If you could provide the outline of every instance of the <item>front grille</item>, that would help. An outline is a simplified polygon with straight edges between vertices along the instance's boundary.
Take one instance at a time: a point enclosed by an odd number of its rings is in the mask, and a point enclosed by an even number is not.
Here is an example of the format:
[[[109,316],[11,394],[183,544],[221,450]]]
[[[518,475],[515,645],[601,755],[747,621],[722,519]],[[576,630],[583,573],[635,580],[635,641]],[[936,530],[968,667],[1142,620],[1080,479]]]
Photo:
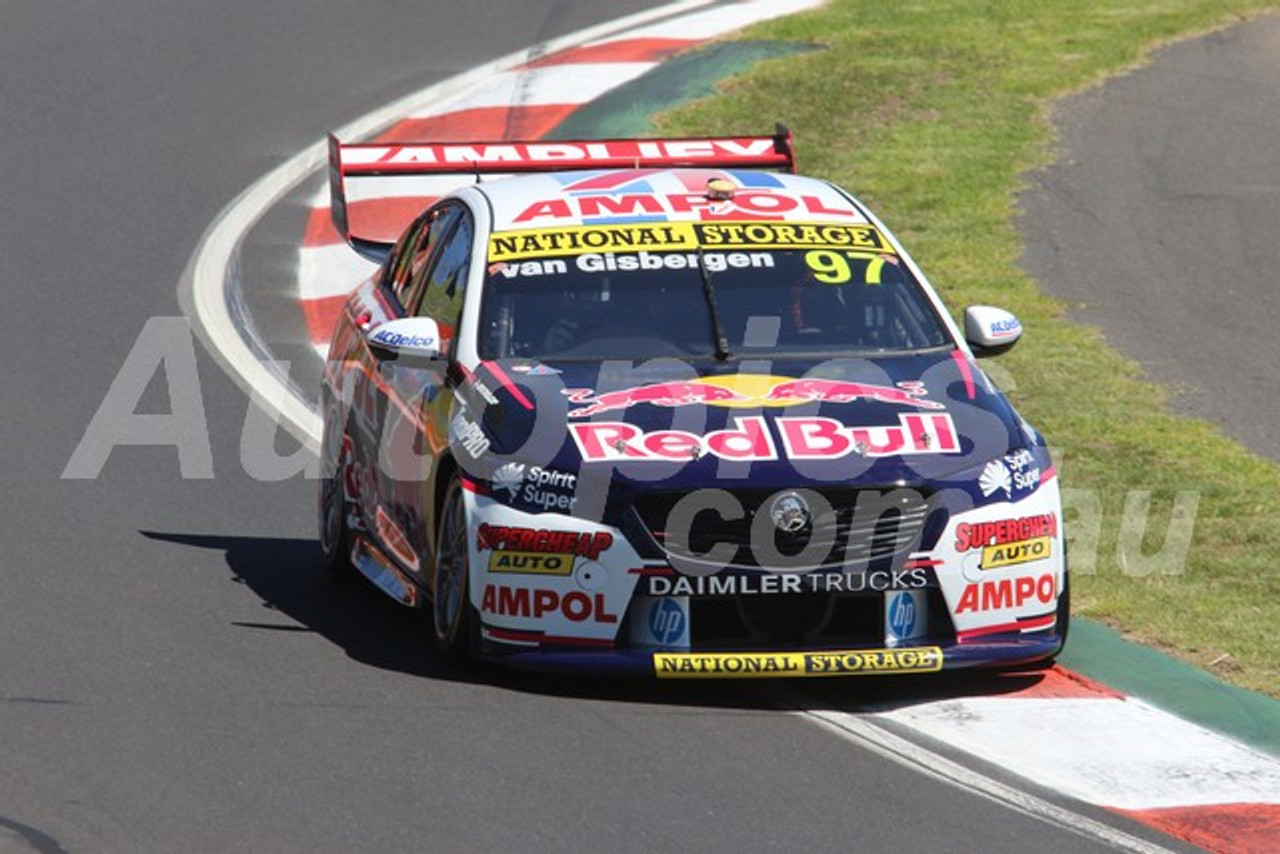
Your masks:
[[[804,648],[878,648],[884,646],[884,594],[810,594],[799,596],[696,597],[690,600],[690,648],[698,651]],[[950,643],[955,641],[955,630],[939,588],[929,588],[927,592],[929,620],[926,636],[920,640],[932,643]]]
[[[676,567],[705,566],[798,570],[863,564],[919,548],[920,536],[931,511],[927,496],[916,490],[799,489],[771,491],[765,490],[674,492],[646,493],[636,500],[635,510],[648,534]],[[769,512],[774,502],[787,492],[801,497],[811,510],[808,525],[793,534],[779,530]]]
[[[771,644],[799,643],[805,641],[807,636],[822,630],[830,618],[835,597],[828,594],[800,594],[787,596],[749,596],[737,597],[738,613],[744,627],[754,636],[759,637]]]

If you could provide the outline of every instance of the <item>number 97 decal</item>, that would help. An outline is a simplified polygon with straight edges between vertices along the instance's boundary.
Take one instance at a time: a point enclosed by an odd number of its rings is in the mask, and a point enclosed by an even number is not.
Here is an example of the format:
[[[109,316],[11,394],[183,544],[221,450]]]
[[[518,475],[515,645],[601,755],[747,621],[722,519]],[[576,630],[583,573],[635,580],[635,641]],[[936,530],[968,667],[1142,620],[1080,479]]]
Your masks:
[[[849,251],[840,252],[825,249],[808,251],[805,256],[805,262],[813,273],[816,280],[822,283],[834,285],[844,285],[853,279],[854,270],[849,261],[866,261],[863,282],[868,285],[879,285],[881,281],[881,272],[886,260],[885,256],[869,252]]]

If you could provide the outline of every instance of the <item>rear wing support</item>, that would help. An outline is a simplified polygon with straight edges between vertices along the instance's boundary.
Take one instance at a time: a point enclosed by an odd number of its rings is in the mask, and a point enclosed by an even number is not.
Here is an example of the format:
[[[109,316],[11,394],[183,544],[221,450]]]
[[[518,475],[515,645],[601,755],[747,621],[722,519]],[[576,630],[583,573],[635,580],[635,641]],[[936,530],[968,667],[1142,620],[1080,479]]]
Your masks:
[[[338,233],[358,255],[381,265],[389,255],[394,243],[365,239],[353,234],[350,227],[347,199],[345,189],[345,171],[343,161],[343,150],[345,146],[331,132],[328,136],[328,149],[330,204],[331,220]]]
[[[385,259],[392,244],[364,239],[351,233],[345,184],[347,178],[370,178],[396,176],[458,176],[458,187],[472,178],[478,183],[483,175],[533,173],[575,170],[700,167],[704,168],[755,169],[795,172],[793,134],[779,122],[772,136],[662,138],[464,142],[342,143],[331,133],[328,138],[331,215],[335,228],[356,252],[377,262]]]

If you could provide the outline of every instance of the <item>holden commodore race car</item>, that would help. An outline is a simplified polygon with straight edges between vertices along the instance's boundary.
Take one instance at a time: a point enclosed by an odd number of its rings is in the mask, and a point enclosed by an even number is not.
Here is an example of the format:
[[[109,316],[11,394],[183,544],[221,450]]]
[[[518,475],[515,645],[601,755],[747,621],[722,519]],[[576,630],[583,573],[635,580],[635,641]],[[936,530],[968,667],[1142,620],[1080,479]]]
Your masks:
[[[326,563],[335,572],[358,572],[404,605],[432,609],[435,640],[443,650],[522,666],[641,673],[663,678],[857,675],[1048,662],[1068,635],[1069,597],[1058,483],[1046,444],[974,361],[1012,346],[1023,330],[1012,314],[986,305],[965,309],[962,331],[897,238],[860,202],[829,182],[796,175],[791,135],[782,127],[769,136],[543,142],[345,144],[329,140],[333,223],[354,249],[382,266],[349,296],[333,335],[321,396],[324,430],[318,527]],[[392,244],[358,233],[356,185],[461,185],[429,205]]]

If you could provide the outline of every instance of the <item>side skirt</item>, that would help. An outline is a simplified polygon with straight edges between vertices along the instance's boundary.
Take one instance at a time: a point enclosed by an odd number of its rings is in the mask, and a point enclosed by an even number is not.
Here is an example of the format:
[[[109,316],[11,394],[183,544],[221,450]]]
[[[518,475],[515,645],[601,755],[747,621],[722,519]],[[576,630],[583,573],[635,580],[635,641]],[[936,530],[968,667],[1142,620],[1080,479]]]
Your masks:
[[[401,604],[415,608],[420,607],[422,603],[418,590],[409,577],[399,570],[387,556],[363,535],[356,535],[352,553],[352,562],[356,569],[379,589]]]

